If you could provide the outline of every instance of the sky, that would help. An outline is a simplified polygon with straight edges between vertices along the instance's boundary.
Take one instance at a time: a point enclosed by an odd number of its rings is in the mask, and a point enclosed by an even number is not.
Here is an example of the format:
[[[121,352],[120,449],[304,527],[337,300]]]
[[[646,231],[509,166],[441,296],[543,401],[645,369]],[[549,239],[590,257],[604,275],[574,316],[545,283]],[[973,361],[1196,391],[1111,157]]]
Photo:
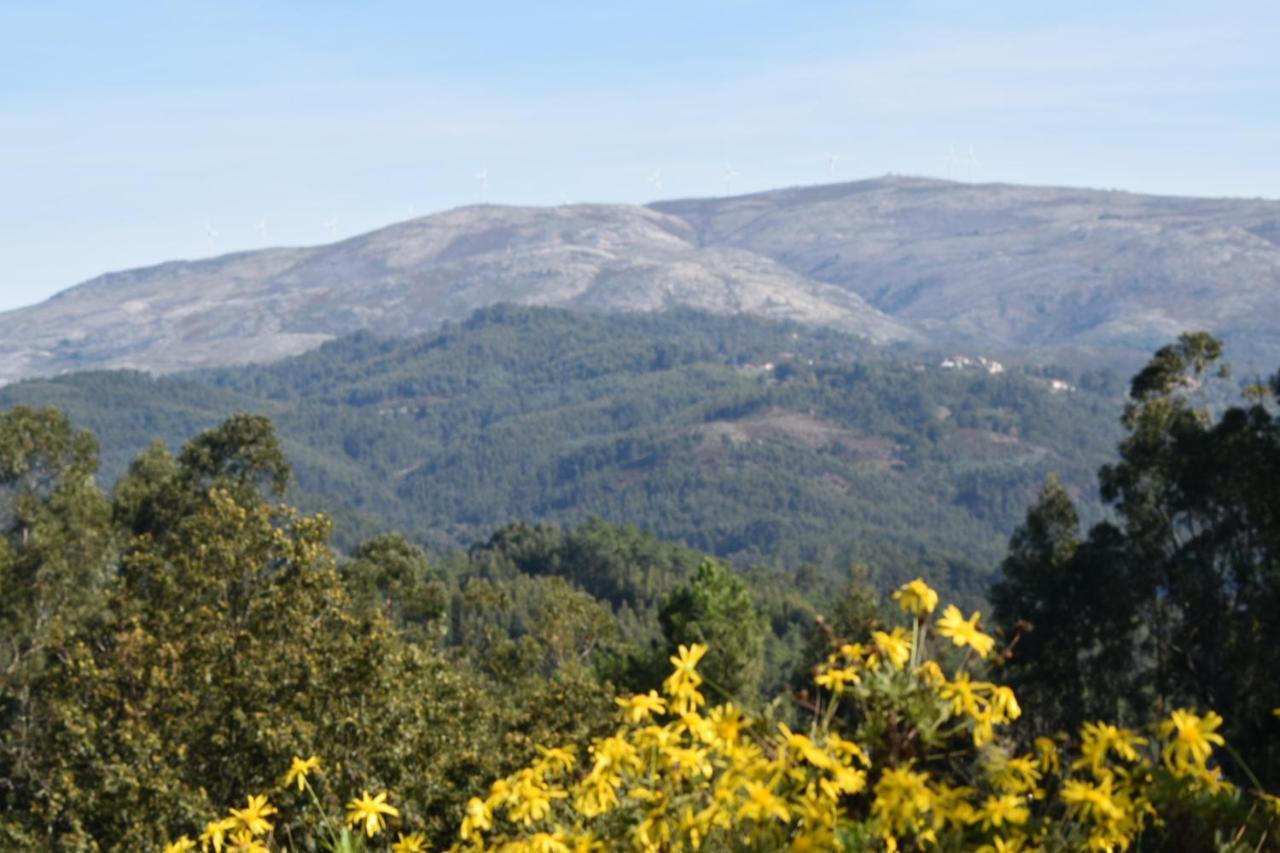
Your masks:
[[[539,205],[586,201],[632,203],[902,174],[1186,195],[1280,198],[1280,2],[1124,2],[753,2],[746,0],[611,2],[297,2],[71,3],[0,0],[0,311],[28,304],[104,272],[268,246],[317,244],[452,207],[480,202]]]

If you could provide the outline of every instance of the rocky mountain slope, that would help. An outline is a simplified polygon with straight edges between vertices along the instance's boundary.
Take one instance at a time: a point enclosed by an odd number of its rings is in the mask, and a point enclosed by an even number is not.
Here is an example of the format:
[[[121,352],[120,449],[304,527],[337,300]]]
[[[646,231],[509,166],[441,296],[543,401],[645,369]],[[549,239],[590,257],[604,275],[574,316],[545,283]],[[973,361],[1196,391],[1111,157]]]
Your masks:
[[[495,302],[558,306],[595,312],[648,311],[680,306],[834,326],[880,342],[905,341],[1038,358],[1139,358],[1187,327],[1207,328],[1226,338],[1236,353],[1269,369],[1280,356],[1280,202],[1167,198],[1102,191],[963,184],[926,179],[890,177],[853,183],[782,190],[737,197],[661,202],[648,206],[576,205],[547,208],[472,206],[417,219],[325,246],[255,251],[103,275],[32,307],[0,314],[0,382],[85,368],[132,367],[160,373],[195,367],[274,360],[359,329],[395,335],[421,332]]]
[[[1072,347],[1145,353],[1189,327],[1208,328],[1248,350],[1276,352],[1280,322],[1280,203],[1271,201],[1170,198],[1115,192],[994,185],[966,185],[932,180],[900,178],[731,198],[660,203],[654,207],[692,223],[702,244],[746,248],[810,279],[856,294],[879,310],[932,339],[953,343],[983,343],[995,349],[1034,350]]]

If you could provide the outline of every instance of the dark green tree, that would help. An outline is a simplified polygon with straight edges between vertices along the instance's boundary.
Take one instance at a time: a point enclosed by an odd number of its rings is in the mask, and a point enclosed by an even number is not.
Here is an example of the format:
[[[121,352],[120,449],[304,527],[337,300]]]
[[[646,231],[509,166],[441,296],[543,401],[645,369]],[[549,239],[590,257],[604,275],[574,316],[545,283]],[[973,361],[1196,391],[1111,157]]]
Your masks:
[[[723,694],[722,698],[751,702],[757,698],[763,672],[764,652],[764,625],[744,581],[718,561],[706,559],[700,565],[690,582],[675,589],[667,599],[660,613],[660,621],[670,654],[681,644],[702,643],[709,649],[699,669],[712,689]]]
[[[1088,541],[1081,541],[1078,515],[1069,493],[1056,477],[1050,477],[1011,540],[1008,554],[1001,567],[1001,578],[991,591],[995,622],[1003,627],[1007,642],[1005,678],[1015,686],[1028,712],[1026,726],[1041,735],[1060,729],[1075,731],[1086,720],[1121,717],[1126,711],[1126,691],[1117,688],[1132,669],[1129,643],[1115,643],[1115,638],[1129,635],[1135,627],[1135,600],[1117,566],[1117,529],[1107,524],[1095,527]]]
[[[215,484],[241,492],[256,491],[265,485],[277,494],[284,494],[292,475],[272,422],[265,416],[239,413],[231,416],[216,428],[204,432],[186,444],[179,458],[182,477],[197,489]]]
[[[440,579],[434,576],[425,551],[396,533],[381,535],[358,546],[349,559],[340,565],[340,571],[358,614],[381,612],[407,636],[420,641],[439,635],[435,628],[445,614],[448,605],[446,588]]]
[[[881,626],[880,596],[870,579],[869,568],[857,563],[849,569],[847,581],[820,608],[809,625],[805,644],[799,664],[792,673],[790,684],[792,689],[802,693],[812,691],[815,668],[826,660],[829,654],[842,643],[861,641]]]
[[[1119,461],[1100,470],[1101,494],[1114,510],[1115,521],[1096,524],[1083,544],[1074,543],[1068,498],[1050,489],[1015,536],[1002,581],[994,590],[998,619],[1010,634],[1025,620],[1034,629],[1020,640],[1010,666],[1018,686],[1050,692],[1059,683],[1062,694],[1058,716],[1044,723],[1069,725],[1083,714],[1112,710],[1130,718],[1161,716],[1178,707],[1214,708],[1226,719],[1225,734],[1266,783],[1280,781],[1280,722],[1271,711],[1280,705],[1280,679],[1275,678],[1274,650],[1280,646],[1280,443],[1280,422],[1264,389],[1255,389],[1242,404],[1226,408],[1216,419],[1204,403],[1215,398],[1210,382],[1228,373],[1218,366],[1222,344],[1205,333],[1190,333],[1160,350],[1134,380],[1123,420],[1127,433],[1119,449]],[[1272,391],[1280,390],[1280,373],[1269,383]]]
[[[111,542],[108,503],[96,484],[97,442],[90,433],[73,430],[65,415],[53,409],[36,410],[20,406],[0,414],[0,689],[30,666],[39,667],[41,658],[59,647],[69,633],[98,606],[108,576],[107,559]]]
[[[267,502],[254,488],[279,479],[260,480],[252,469],[271,437],[259,432],[243,454],[225,437],[237,431],[214,430],[213,442],[197,440],[192,447],[216,446],[222,462],[207,466],[208,456],[184,453],[173,463],[155,449],[136,467],[127,493],[136,506],[152,505],[148,530],[123,541],[109,582],[98,589],[103,605],[65,630],[44,666],[24,677],[25,703],[6,702],[6,726],[0,746],[0,845],[10,849],[156,849],[164,838],[191,831],[247,794],[274,790],[292,755],[318,753],[326,760],[325,793],[336,805],[359,785],[396,789],[408,818],[448,837],[472,778],[502,769],[493,742],[496,721],[478,683],[454,662],[404,639],[381,611],[358,612],[351,604],[327,541],[331,523],[322,515],[307,516]],[[89,455],[46,453],[47,457],[76,461],[36,491],[56,500],[64,482],[84,484]],[[66,424],[51,416],[31,432],[40,447],[63,447]],[[43,525],[27,525],[27,543],[45,541]],[[39,571],[58,567],[61,555],[40,555]],[[36,467],[12,462],[10,470],[34,474]],[[27,637],[41,637],[39,626],[19,626]],[[15,518],[31,518],[20,495]],[[69,532],[59,530],[55,543],[76,542]],[[294,826],[296,844],[309,844]],[[99,495],[100,517],[109,512]]]
[[[117,525],[129,534],[161,536],[174,534],[178,521],[207,503],[210,488],[217,488],[229,492],[242,502],[251,503],[261,500],[264,495],[282,496],[292,476],[273,424],[266,417],[236,413],[214,428],[208,429],[189,440],[175,458],[162,441],[153,441],[130,465],[127,472],[116,485],[113,496],[113,514]]]
[[[20,818],[23,797],[17,788],[52,748],[43,735],[40,713],[40,684],[76,642],[76,638],[103,608],[111,577],[112,541],[109,504],[96,485],[97,443],[89,433],[73,430],[67,418],[56,410],[18,407],[0,414],[0,845],[15,849],[44,844],[23,831]]]

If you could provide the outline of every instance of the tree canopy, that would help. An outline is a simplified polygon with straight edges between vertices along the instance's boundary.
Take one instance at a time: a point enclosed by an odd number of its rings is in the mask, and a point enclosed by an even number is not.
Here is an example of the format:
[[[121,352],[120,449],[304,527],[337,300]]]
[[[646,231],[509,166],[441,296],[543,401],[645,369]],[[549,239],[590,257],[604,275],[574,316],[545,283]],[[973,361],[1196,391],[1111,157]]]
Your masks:
[[[1118,460],[1100,469],[1101,493],[1115,515],[1081,535],[1070,495],[1050,481],[1015,536],[993,596],[997,616],[1008,633],[1020,635],[1009,666],[1015,688],[1045,697],[1043,727],[1067,725],[1095,715],[1133,719],[1185,705],[1216,708],[1228,720],[1227,736],[1247,757],[1252,770],[1273,784],[1280,779],[1280,720],[1272,711],[1280,705],[1280,688],[1273,652],[1280,640],[1280,429],[1274,402],[1280,376],[1249,390],[1243,401],[1211,412],[1212,382],[1226,378],[1220,342],[1205,333],[1189,333],[1159,351],[1133,381]]]

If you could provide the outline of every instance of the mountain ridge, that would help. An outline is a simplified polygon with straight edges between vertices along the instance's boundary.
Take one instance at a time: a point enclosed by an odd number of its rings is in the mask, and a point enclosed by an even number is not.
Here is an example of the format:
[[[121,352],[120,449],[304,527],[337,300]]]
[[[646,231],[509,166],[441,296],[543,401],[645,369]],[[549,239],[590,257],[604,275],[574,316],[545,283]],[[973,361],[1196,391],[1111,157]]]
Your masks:
[[[0,382],[85,368],[134,368],[156,373],[278,359],[360,329],[395,335],[416,335],[500,301],[592,312],[659,311],[676,306],[829,326],[881,343],[929,344],[944,348],[979,347],[992,354],[1043,361],[1061,357],[1134,360],[1188,327],[1207,327],[1244,353],[1243,363],[1280,358],[1280,202],[1242,199],[1201,199],[1108,191],[959,183],[926,178],[886,177],[870,180],[638,205],[583,204],[544,208],[476,204],[402,222],[329,244],[263,249],[108,273],[63,291],[43,303],[0,314]]]

